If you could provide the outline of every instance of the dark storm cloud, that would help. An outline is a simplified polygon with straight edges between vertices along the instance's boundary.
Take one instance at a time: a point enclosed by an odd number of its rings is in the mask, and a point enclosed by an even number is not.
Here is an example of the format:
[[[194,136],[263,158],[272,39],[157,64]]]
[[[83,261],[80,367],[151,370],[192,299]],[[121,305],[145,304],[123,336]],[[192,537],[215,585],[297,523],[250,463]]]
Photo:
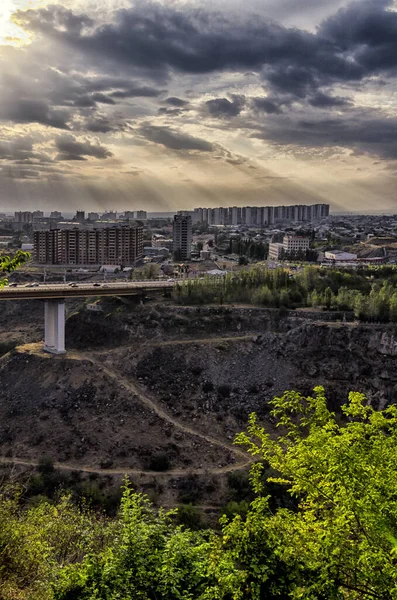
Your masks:
[[[239,22],[228,21],[226,17],[218,13],[206,13],[185,7],[183,12],[172,5],[137,3],[134,7],[117,11],[115,22],[86,29],[86,17],[81,14],[81,25],[77,24],[79,16],[64,8],[51,6],[39,10],[17,11],[15,19],[24,27],[64,43],[72,48],[128,66],[139,67],[156,75],[172,69],[188,73],[206,73],[216,70],[257,68],[296,56],[296,60],[309,60],[317,53],[317,37],[307,32],[286,28],[259,18]],[[69,27],[71,21],[74,27]]]
[[[339,51],[347,53],[364,71],[366,75],[376,74],[380,72],[389,72],[396,73],[397,61],[397,12],[387,9],[393,5],[392,0],[368,0],[364,2],[355,2],[328,19],[321,26],[318,35],[332,41]]]
[[[95,92],[92,97],[95,102],[100,103],[112,105],[116,104],[115,103],[115,102],[112,98],[101,92]]]
[[[365,112],[361,114],[358,112],[336,118],[310,119],[295,121],[289,118],[277,123],[270,122],[259,132],[251,134],[252,136],[282,145],[290,145],[315,149],[327,147],[339,147],[352,150],[356,155],[363,154],[375,155],[385,159],[397,160],[397,118],[384,118]]]
[[[177,97],[169,97],[164,101],[168,104],[172,106],[179,107],[183,107],[187,105],[188,103],[188,101],[182,99]]]
[[[188,135],[171,129],[166,127],[154,126],[147,124],[138,129],[138,133],[148,140],[148,141],[160,144],[172,150],[194,150],[202,152],[209,152],[213,150],[213,145],[205,140]]]
[[[97,143],[95,145],[86,139],[82,142],[77,140],[72,136],[61,136],[56,139],[56,147],[59,153],[56,158],[58,160],[86,160],[87,156],[99,159],[105,159],[112,156],[112,153],[105,147]]]
[[[226,117],[231,117],[238,116],[243,108],[245,104],[245,96],[239,95],[234,95],[232,101],[230,101],[226,98],[217,98],[206,102],[207,108],[211,116],[219,118]]]
[[[265,112],[267,114],[282,114],[282,109],[280,104],[278,101],[272,100],[266,97],[262,98],[258,97],[252,99],[252,105],[256,110]]]
[[[34,139],[29,136],[17,136],[12,138],[0,138],[0,161],[10,164],[17,165],[31,165],[37,167],[43,168],[43,165],[51,165],[53,161],[49,155],[44,152],[36,150],[34,146]]]
[[[83,108],[94,107],[96,106],[96,103],[92,96],[83,96],[76,98],[73,102],[74,106]]]
[[[98,60],[111,61],[127,67],[140,68],[156,77],[171,70],[189,73],[206,73],[217,70],[264,69],[263,75],[275,88],[302,96],[320,85],[337,81],[357,81],[370,74],[397,67],[397,14],[386,11],[392,0],[364,0],[351,5],[325,21],[315,34],[302,30],[287,28],[259,17],[234,20],[218,13],[210,13],[186,7],[182,10],[168,4],[137,3],[133,8],[118,10],[113,23],[95,25],[87,16],[75,14],[68,9],[52,6],[38,10],[17,11],[16,20],[27,28],[85,53],[89,53]]]
[[[393,120],[373,113],[368,124],[368,114],[355,108],[349,93],[360,85],[369,87],[381,78],[390,83],[397,74],[397,13],[390,11],[392,0],[362,0],[349,5],[321,23],[315,32],[286,27],[259,16],[238,18],[230,11],[214,12],[176,2],[152,3],[138,0],[131,7],[113,12],[114,22],[104,23],[59,6],[16,12],[16,19],[24,28],[38,34],[29,50],[32,54],[32,74],[27,55],[18,50],[13,51],[15,56],[23,56],[17,76],[7,75],[0,84],[0,92],[5,101],[0,106],[0,119],[24,123],[37,122],[51,127],[107,134],[124,129],[133,117],[135,130],[143,138],[171,149],[210,152],[214,146],[205,140],[185,135],[177,130],[155,125],[155,114],[179,120],[187,103],[178,94],[187,95],[186,86],[192,87],[191,119],[214,117],[224,121],[216,123],[212,118],[211,125],[225,128],[234,122],[241,128],[243,119],[247,120],[247,131],[265,140],[279,144],[301,144],[305,147],[342,146],[357,152],[371,152],[385,158],[397,157],[387,125],[396,133]],[[237,73],[236,81],[241,81],[243,74],[251,73],[250,84],[255,80],[264,87],[264,98],[230,94],[229,82],[234,79],[226,77],[215,84],[207,74],[222,71]],[[81,160],[94,154],[75,149],[59,150],[58,159]],[[200,106],[195,116],[195,92],[199,98],[206,92],[218,97]],[[182,75],[188,75],[189,82],[179,85],[165,85],[169,79],[172,84]],[[48,58],[48,66],[38,60],[43,48]],[[344,115],[335,119],[318,117],[327,113]],[[166,98],[167,86],[176,95]],[[131,98],[144,98],[144,101],[127,102]],[[141,118],[148,122],[138,127]],[[225,80],[225,92],[220,91]]]
[[[21,98],[10,98],[3,100],[0,104],[0,120],[11,121],[19,123],[36,123],[61,129],[68,129],[69,127],[67,123],[71,115],[65,110],[52,109],[45,101],[29,98],[25,99]]]
[[[80,126],[82,129],[97,133],[108,133],[114,131],[118,131],[124,128],[124,124],[115,119],[111,119],[105,116],[101,115],[95,115],[97,116],[86,119],[82,125]]]
[[[314,107],[319,108],[327,109],[328,108],[348,106],[351,105],[351,101],[347,98],[331,96],[323,92],[319,91],[313,97],[309,98],[309,104]]]

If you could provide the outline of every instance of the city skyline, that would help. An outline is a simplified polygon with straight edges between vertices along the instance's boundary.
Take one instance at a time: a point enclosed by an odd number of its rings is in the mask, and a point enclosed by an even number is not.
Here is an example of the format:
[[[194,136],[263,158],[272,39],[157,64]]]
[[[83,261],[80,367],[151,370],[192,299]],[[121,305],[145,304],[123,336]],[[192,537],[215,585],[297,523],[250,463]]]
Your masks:
[[[102,212],[108,209],[160,212],[190,210],[198,206],[255,206],[330,203],[332,212],[396,212],[397,143],[396,88],[397,46],[397,4],[391,0],[315,0],[228,0],[203,1],[59,0],[45,1],[3,0],[0,9],[0,211],[34,210],[74,212],[79,208]]]

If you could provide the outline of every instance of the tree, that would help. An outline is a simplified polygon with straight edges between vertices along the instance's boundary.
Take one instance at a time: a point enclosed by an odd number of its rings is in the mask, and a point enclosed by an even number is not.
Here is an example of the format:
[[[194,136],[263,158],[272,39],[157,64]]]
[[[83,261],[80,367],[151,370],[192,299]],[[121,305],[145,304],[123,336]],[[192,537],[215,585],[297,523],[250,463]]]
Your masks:
[[[365,598],[393,599],[397,597],[397,571],[396,567],[397,533],[397,405],[391,406],[383,411],[375,411],[361,393],[350,393],[348,403],[341,408],[345,418],[343,423],[328,409],[323,387],[316,387],[312,397],[305,397],[294,391],[272,401],[272,414],[281,430],[278,438],[268,434],[259,424],[255,414],[251,415],[247,434],[240,434],[237,439],[259,462],[252,469],[253,486],[259,495],[254,502],[245,522],[238,518],[228,524],[224,521],[223,536],[229,536],[228,559],[235,567],[233,579],[241,590],[249,588],[252,595],[241,594],[230,597],[260,599],[264,583],[281,597],[342,599],[357,600]],[[284,484],[288,491],[299,502],[297,511],[282,509],[272,514],[268,507],[268,496],[260,497],[264,487],[261,478],[263,464],[268,464],[278,475],[267,480]],[[260,530],[264,541],[260,545]]]
[[[332,304],[333,298],[333,296],[332,291],[330,287],[328,287],[325,289],[324,296],[324,302],[327,309],[328,310],[330,310]]]
[[[394,292],[392,296],[391,297],[389,307],[389,316],[390,320],[394,322],[397,321],[397,292]]]
[[[229,475],[229,482],[239,495],[226,507],[219,532],[193,530],[201,527],[198,510],[190,506],[167,512],[155,509],[144,495],[134,493],[126,481],[119,513],[114,519],[107,519],[83,505],[77,507],[68,496],[23,508],[20,490],[4,489],[0,493],[0,598],[7,600],[249,600],[396,600],[397,593],[397,404],[377,412],[362,394],[352,392],[338,417],[328,409],[323,387],[316,387],[312,397],[289,391],[272,401],[272,415],[279,430],[279,437],[261,427],[255,414],[250,415],[248,433],[238,435],[236,442],[247,447],[254,460],[250,478],[254,493],[245,498],[246,476],[237,473]],[[292,500],[276,504],[269,493],[277,487],[277,498]],[[51,468],[47,461],[41,461],[41,471]]]
[[[6,255],[0,256],[0,287],[4,287],[8,283],[8,279],[6,277],[2,277],[2,274],[7,274],[15,270],[24,263],[30,258],[30,254],[24,251],[18,250],[13,257]]]
[[[73,598],[87,600],[94,598],[108,600],[195,600],[201,598],[206,586],[206,575],[209,552],[209,545],[202,534],[174,524],[173,520],[177,511],[166,512],[161,509],[158,514],[147,499],[141,495],[133,493],[129,486],[125,486],[119,516],[113,527],[114,535],[106,549],[99,552],[93,547],[82,562],[64,566],[54,586],[56,591],[55,596],[56,600],[69,600]]]

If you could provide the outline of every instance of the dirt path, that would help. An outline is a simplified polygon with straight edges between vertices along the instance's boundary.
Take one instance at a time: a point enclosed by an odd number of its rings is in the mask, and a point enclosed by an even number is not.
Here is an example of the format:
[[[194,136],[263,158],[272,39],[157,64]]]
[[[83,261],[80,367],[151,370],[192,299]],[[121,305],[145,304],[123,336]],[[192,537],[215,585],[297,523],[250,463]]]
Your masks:
[[[145,347],[158,347],[180,345],[190,344],[194,345],[205,344],[213,344],[233,342],[251,341],[254,335],[253,333],[249,335],[239,336],[211,337],[211,338],[182,339],[163,341],[155,342],[157,341],[149,342],[145,343]]]
[[[247,461],[247,453],[230,444],[227,444],[217,439],[196,430],[182,423],[170,415],[165,411],[136,384],[127,379],[117,370],[104,365],[100,359],[84,353],[74,352],[76,356],[93,364],[101,368],[103,373],[116,381],[119,386],[122,385],[140,400],[146,407],[155,412],[158,417],[167,422],[186,434],[190,434],[203,440],[210,444],[215,445],[236,455]]]
[[[152,339],[141,341],[140,349],[166,346],[189,345],[198,345],[202,344],[207,345],[227,343],[232,342],[232,343],[237,342],[252,341],[252,338],[258,335],[258,333],[253,332],[249,334],[229,336],[199,338],[201,337],[194,338],[163,340],[158,336],[160,339]],[[69,349],[67,351],[67,357],[72,358],[80,358],[82,354],[79,350]],[[90,349],[90,356],[101,356],[105,353],[103,349],[98,350]],[[120,348],[111,348],[106,350],[106,354],[107,356],[116,354],[120,352]]]
[[[95,468],[88,466],[75,464],[54,462],[53,466],[57,469],[67,471],[78,471],[88,473],[94,473],[104,475],[138,475],[143,476],[170,477],[189,475],[202,475],[227,473],[248,467],[252,464],[250,459],[246,459],[245,463],[238,463],[221,467],[189,469],[171,469],[167,471],[148,471],[137,469],[124,468],[108,469]],[[39,461],[16,458],[17,457],[9,458],[0,457],[0,464],[5,464],[27,466],[36,467],[40,465]]]

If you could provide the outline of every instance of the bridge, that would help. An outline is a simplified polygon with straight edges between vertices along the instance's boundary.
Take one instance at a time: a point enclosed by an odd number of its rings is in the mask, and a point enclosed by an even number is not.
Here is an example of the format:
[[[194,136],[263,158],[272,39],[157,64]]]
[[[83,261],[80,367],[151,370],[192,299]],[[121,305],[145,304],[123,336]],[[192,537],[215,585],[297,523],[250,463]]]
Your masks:
[[[39,284],[35,283],[6,286],[0,290],[0,300],[25,300],[40,299],[45,301],[45,331],[44,350],[54,354],[65,354],[65,298],[100,296],[127,296],[142,293],[161,290],[172,290],[177,283],[173,281],[149,281],[99,283]]]

